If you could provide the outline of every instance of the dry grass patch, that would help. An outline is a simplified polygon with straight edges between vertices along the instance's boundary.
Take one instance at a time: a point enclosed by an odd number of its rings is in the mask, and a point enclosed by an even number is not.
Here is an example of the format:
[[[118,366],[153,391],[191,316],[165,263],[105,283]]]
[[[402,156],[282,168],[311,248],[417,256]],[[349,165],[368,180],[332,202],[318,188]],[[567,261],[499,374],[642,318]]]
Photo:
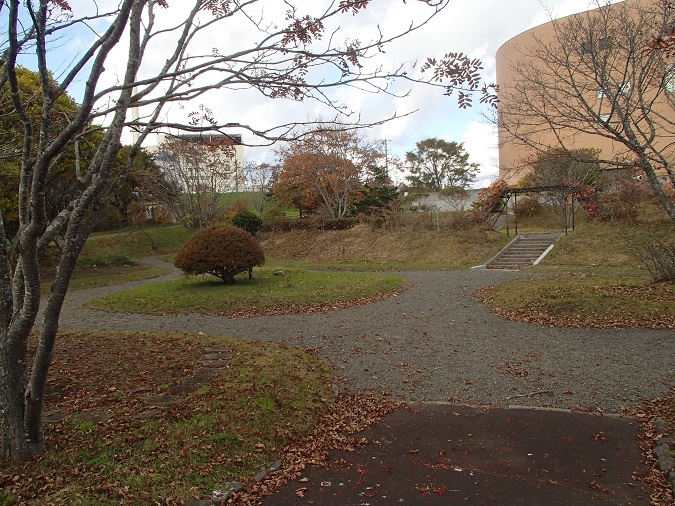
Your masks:
[[[0,504],[75,504],[98,505],[121,504],[182,504],[184,500],[208,497],[211,490],[220,489],[230,480],[248,481],[268,462],[276,460],[286,444],[312,432],[333,399],[330,371],[325,361],[308,352],[282,345],[186,334],[163,334],[128,332],[68,332],[60,334],[50,378],[46,410],[67,416],[61,421],[46,426],[46,455],[24,465],[0,467]],[[219,346],[231,351],[230,365],[217,377],[171,406],[149,406],[149,398],[166,392],[192,377],[200,362],[204,346]],[[78,418],[79,413],[110,413],[114,416],[101,424]],[[151,408],[156,412],[146,419],[138,416]]]
[[[474,292],[488,304],[494,313],[508,319],[546,325],[569,327],[612,328],[637,327],[659,329],[675,329],[675,286],[670,283],[651,283],[643,279],[607,277],[572,273],[559,273],[555,275],[520,278]]]
[[[506,318],[545,325],[604,328],[637,327],[660,329],[675,329],[675,286],[671,283],[651,283],[649,273],[638,257],[636,248],[646,237],[669,238],[675,229],[669,220],[653,219],[636,225],[623,223],[583,222],[576,231],[561,239],[543,262],[529,271],[538,275],[514,280],[476,292],[491,308],[493,312]]]
[[[675,232],[675,226],[669,221],[662,220],[642,223],[636,226],[622,223],[586,222],[578,226],[574,232],[562,238],[542,263],[543,266],[561,268],[610,268],[641,269],[642,265],[633,248],[649,235],[660,238],[671,237]]]
[[[333,231],[300,231],[269,233],[261,235],[261,243],[269,259],[277,262],[296,261],[320,264],[345,264],[358,268],[366,267],[370,264],[372,268],[386,268],[388,264],[396,264],[396,268],[459,268],[479,264],[493,256],[504,245],[504,240],[500,234],[489,228],[477,226],[464,229],[435,231],[423,230],[395,230],[373,229],[365,224],[347,230]]]
[[[91,235],[85,244],[80,258],[93,258],[108,255],[112,253],[128,256],[134,258],[140,258],[147,256],[164,254],[177,251],[187,240],[191,235],[190,231],[181,225],[167,225],[145,228],[96,233]]]

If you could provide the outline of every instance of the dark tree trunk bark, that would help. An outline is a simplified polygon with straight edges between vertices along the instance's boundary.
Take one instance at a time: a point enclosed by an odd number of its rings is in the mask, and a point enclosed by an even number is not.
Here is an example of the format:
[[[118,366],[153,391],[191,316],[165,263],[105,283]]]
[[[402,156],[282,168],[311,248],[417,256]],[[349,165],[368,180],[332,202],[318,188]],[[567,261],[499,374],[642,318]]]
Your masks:
[[[649,185],[659,203],[663,208],[673,222],[675,222],[675,201],[670,199],[659,182],[654,169],[647,159],[642,162],[642,170],[647,177]]]
[[[25,340],[4,334],[0,339],[3,344],[0,350],[0,404],[2,411],[2,458],[6,461],[24,461],[32,456],[33,450],[27,441],[24,419],[24,404],[27,379],[26,377],[25,348],[22,344]]]

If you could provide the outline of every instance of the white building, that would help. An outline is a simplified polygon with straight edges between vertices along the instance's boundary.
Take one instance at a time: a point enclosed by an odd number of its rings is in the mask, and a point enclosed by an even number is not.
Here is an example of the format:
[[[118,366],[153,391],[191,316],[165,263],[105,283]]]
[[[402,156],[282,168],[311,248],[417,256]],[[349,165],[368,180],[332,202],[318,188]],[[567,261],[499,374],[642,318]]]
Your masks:
[[[163,171],[166,179],[187,193],[226,193],[244,190],[244,148],[241,134],[204,133],[173,135],[157,134],[157,145],[146,149],[155,155],[155,161]]]

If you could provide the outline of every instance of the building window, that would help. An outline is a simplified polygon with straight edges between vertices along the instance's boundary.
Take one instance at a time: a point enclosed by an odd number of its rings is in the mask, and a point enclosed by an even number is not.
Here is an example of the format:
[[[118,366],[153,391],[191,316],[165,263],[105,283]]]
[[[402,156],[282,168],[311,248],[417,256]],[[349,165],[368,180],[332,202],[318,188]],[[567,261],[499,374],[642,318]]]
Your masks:
[[[664,82],[666,91],[670,93],[675,93],[675,63],[671,63],[666,65],[665,71]]]
[[[593,53],[595,47],[598,50],[606,50],[610,49],[611,45],[611,37],[604,37],[595,42],[590,40],[583,43],[581,47],[581,54],[589,54]]]
[[[625,95],[629,93],[631,88],[631,81],[626,81],[618,84],[618,93]],[[600,99],[607,97],[609,89],[609,85],[598,87],[597,92],[597,98]]]
[[[605,125],[609,123],[610,119],[610,114],[600,114],[599,116],[599,120],[601,124]]]

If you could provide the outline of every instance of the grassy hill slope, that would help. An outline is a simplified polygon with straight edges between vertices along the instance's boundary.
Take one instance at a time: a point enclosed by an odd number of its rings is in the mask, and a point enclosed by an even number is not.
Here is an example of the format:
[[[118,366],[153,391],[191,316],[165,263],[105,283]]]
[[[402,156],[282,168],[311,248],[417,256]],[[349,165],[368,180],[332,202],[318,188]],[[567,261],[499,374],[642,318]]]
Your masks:
[[[436,231],[403,229],[399,230],[372,229],[366,225],[360,225],[351,229],[336,231],[298,231],[267,233],[259,237],[268,260],[278,262],[318,263],[338,267],[345,265],[351,268],[372,265],[393,268],[456,268],[477,265],[493,256],[505,243],[504,236],[486,227],[473,227],[465,229]]]

